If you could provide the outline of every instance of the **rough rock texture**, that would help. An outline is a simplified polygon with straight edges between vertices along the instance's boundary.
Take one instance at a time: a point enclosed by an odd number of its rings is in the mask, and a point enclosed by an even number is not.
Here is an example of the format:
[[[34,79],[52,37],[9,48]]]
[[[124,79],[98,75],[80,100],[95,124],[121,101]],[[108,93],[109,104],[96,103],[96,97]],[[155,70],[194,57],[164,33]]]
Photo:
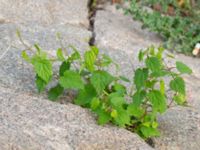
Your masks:
[[[65,47],[69,50],[69,46],[72,45],[76,47],[79,51],[88,49],[88,41],[91,35],[90,32],[82,28],[70,25],[56,25],[47,27],[33,26],[26,27],[21,25],[9,24],[0,24],[0,63],[0,83],[11,87],[15,87],[22,90],[30,91],[35,89],[34,80],[34,76],[33,71],[31,65],[26,63],[21,57],[21,51],[25,48],[21,43],[16,35],[16,29],[20,30],[23,39],[28,45],[32,45],[38,43],[43,49],[48,51],[51,55],[55,55],[55,50],[60,47],[61,47],[60,43],[56,38],[56,33],[60,33],[62,38],[62,42]]]
[[[87,150],[101,150],[105,149],[114,150],[118,149],[125,150],[123,149],[140,150],[150,150],[152,149],[145,143],[136,135],[128,131],[114,127],[110,126],[102,127],[97,125],[93,115],[88,111],[72,104],[62,105],[50,102],[44,99],[40,99],[33,97],[27,95],[27,94],[1,87],[0,88],[0,135],[0,149],[5,150],[15,149],[24,150],[30,149],[37,150],[43,149],[56,150],[68,150],[72,149]]]
[[[161,135],[159,138],[154,138],[154,140],[155,148],[159,150],[199,150],[200,145],[199,140],[200,142],[200,113],[199,109],[197,110],[194,108],[187,108],[175,107],[177,108],[169,109],[167,113],[160,117],[159,118]]]
[[[18,23],[23,24],[36,24],[45,26],[55,24],[73,24],[82,25],[88,27],[88,22],[87,15],[88,17],[88,12],[87,8],[88,0],[35,0],[37,1],[29,0],[0,0],[0,22]]]
[[[191,107],[176,107],[169,110],[163,115],[159,117],[160,129],[161,133],[161,137],[153,139],[156,149],[161,150],[199,150],[200,132],[200,95],[199,97],[200,89],[200,73],[199,68],[200,62],[199,58],[194,58],[174,53],[176,59],[167,61],[168,65],[172,65],[177,60],[183,61],[185,63],[193,69],[193,75],[189,77],[187,76],[184,77],[186,81],[187,85],[187,95],[188,102]],[[96,43],[100,48],[108,52],[113,56],[118,55],[117,59],[119,63],[124,62],[124,64],[129,63],[129,65],[125,66],[122,65],[122,69],[126,75],[132,76],[132,70],[140,65],[137,60],[137,57],[139,50],[144,48],[153,44],[158,45],[162,42],[160,38],[154,34],[149,32],[146,30],[141,30],[141,24],[132,20],[129,16],[124,17],[122,13],[113,7],[108,6],[105,10],[98,11],[96,15],[95,25]],[[130,67],[130,62],[133,65]]]

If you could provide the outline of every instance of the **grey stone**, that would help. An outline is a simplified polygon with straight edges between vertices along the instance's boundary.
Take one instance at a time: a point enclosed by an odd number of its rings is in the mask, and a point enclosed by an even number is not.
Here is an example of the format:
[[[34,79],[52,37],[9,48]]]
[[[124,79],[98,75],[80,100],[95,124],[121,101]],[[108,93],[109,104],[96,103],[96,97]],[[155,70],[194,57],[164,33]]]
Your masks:
[[[162,150],[199,150],[200,145],[199,140],[200,142],[200,111],[195,109],[196,108],[188,108],[176,107],[167,111],[164,115],[160,116],[158,120],[160,124],[159,126],[161,126],[159,128],[161,132],[161,136],[158,138],[154,138],[155,149]]]
[[[96,44],[100,47],[104,47],[108,48],[117,49],[125,52],[128,54],[136,54],[136,50],[137,51],[153,44],[157,44],[161,41],[159,37],[155,34],[151,33],[146,30],[142,30],[141,28],[141,24],[137,21],[133,21],[131,17],[130,16],[126,16],[121,12],[116,10],[114,5],[106,9],[101,11],[97,11],[95,22],[95,28],[94,26],[96,38]]]
[[[67,24],[65,23],[88,27],[88,10],[87,8],[88,0],[34,0],[36,1],[29,0],[0,0],[0,18],[1,22],[18,23],[27,25],[28,24],[36,24],[44,26],[46,26],[54,24]]]
[[[24,91],[35,91],[34,78],[34,73],[32,68],[30,64],[28,64],[23,60],[21,56],[21,51],[26,48],[21,44],[19,39],[16,35],[16,29],[18,28],[20,31],[23,39],[27,44],[32,46],[33,44],[38,43],[42,49],[46,50],[49,54],[54,56],[57,48],[61,47],[60,42],[56,38],[56,34],[58,31],[61,35],[63,45],[69,50],[69,46],[72,45],[76,47],[79,51],[83,51],[88,49],[89,45],[88,44],[88,40],[90,39],[91,33],[84,29],[76,26],[68,25],[55,25],[47,27],[33,26],[26,27],[21,25],[9,24],[1,24],[0,27],[0,82],[1,84],[20,89]]]
[[[91,150],[98,149],[96,150],[111,149],[115,150],[117,149],[122,150],[126,149],[137,150],[149,150],[153,148],[151,148],[135,134],[123,129],[122,129],[108,125],[103,127],[96,124],[95,117],[87,110],[79,107],[72,104],[62,105],[48,101],[44,99],[39,99],[24,93],[3,87],[0,86],[0,149],[6,150],[13,149],[18,149],[23,150],[32,149],[37,150],[41,149],[58,150],[56,149],[63,150],[77,149],[84,150]]]

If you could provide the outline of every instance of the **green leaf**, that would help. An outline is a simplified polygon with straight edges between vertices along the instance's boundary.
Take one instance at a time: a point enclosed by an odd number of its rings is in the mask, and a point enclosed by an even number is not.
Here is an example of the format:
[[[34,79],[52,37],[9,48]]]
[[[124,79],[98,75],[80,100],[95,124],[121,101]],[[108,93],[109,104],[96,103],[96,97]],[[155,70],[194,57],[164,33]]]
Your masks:
[[[59,70],[59,75],[62,76],[64,75],[64,72],[70,69],[70,63],[65,61],[63,62],[62,63]]]
[[[182,94],[177,94],[179,95],[175,95],[173,98],[174,101],[179,105],[184,105],[186,102],[186,96]]]
[[[25,50],[23,51],[22,51],[21,55],[24,60],[28,62],[30,61],[30,57],[28,55]]]
[[[176,92],[180,93],[184,95],[185,95],[185,84],[184,80],[180,77],[176,77],[175,79],[170,82],[170,88]]]
[[[132,98],[134,106],[135,105],[136,106],[140,106],[140,105],[143,101],[146,95],[145,91],[139,91],[135,92],[135,93]]]
[[[114,80],[114,77],[107,72],[105,71],[96,71],[92,73],[92,76],[90,80],[92,84],[95,88],[98,94],[101,94],[104,89]]]
[[[129,82],[131,81],[127,78],[123,76],[119,76],[120,79],[125,82]]]
[[[156,72],[161,69],[162,66],[160,60],[156,57],[151,57],[147,58],[145,62],[147,67],[153,72]]]
[[[114,119],[117,124],[121,127],[125,127],[126,125],[130,125],[130,117],[127,111],[123,109],[117,109],[117,117],[115,118]]]
[[[111,117],[116,118],[118,115],[117,110],[113,109],[111,113]]]
[[[57,100],[59,97],[60,96],[61,96],[64,91],[64,89],[62,86],[61,87],[59,83],[58,85],[50,89],[48,93],[48,98],[53,101]]]
[[[176,61],[176,67],[179,72],[183,74],[186,73],[187,74],[191,74],[192,72],[192,71],[188,66],[183,63],[178,61],[177,63]]]
[[[131,115],[135,117],[139,118],[143,116],[145,112],[145,110],[139,107],[134,104],[130,104],[127,109],[127,110],[130,116]]]
[[[135,71],[134,82],[135,84],[137,89],[140,90],[145,84],[146,79],[147,81],[148,75],[148,69],[144,68],[143,69],[139,68]]]
[[[145,138],[153,137],[154,136],[160,136],[160,134],[158,130],[154,128],[150,127],[142,126],[140,129],[140,130]]]
[[[64,72],[64,76],[61,77],[59,81],[60,85],[66,89],[82,89],[84,88],[84,84],[82,80],[80,75],[76,72],[74,71],[68,70]]]
[[[165,92],[165,84],[164,80],[160,80],[160,91],[164,96]]]
[[[75,60],[77,60],[81,58],[80,54],[76,48],[72,46],[70,46],[73,50],[74,51],[68,59],[69,62],[71,62]]]
[[[94,67],[97,57],[98,53],[98,49],[97,49],[93,47],[92,47],[90,51],[86,51],[84,55],[85,65],[88,70],[92,72],[93,71],[95,70],[95,65]]]
[[[123,104],[125,104],[125,99],[122,97],[113,97],[113,99],[112,97],[110,101],[112,106],[116,108],[121,107],[122,107]]]
[[[97,108],[100,104],[100,100],[99,99],[95,97],[96,98],[93,98],[90,104],[91,109],[93,110],[97,109]]]
[[[76,102],[74,103],[78,105],[85,106],[87,104],[89,104],[92,100],[93,98],[97,96],[96,90],[94,88],[91,84],[86,84],[84,89],[80,90],[77,96],[77,97],[74,102]]]
[[[111,117],[109,113],[107,112],[104,111],[106,110],[101,109],[97,112],[98,116],[98,124],[103,125],[109,122],[109,120],[110,122],[112,118]]]
[[[61,48],[60,47],[57,51],[57,58],[61,61],[65,61],[65,57],[64,56]]]
[[[35,71],[38,76],[43,80],[48,83],[51,78],[53,74],[52,67],[52,65],[50,61],[44,58],[37,56],[36,56],[32,58],[31,63],[33,64],[34,68]]]
[[[36,76],[36,81],[35,79],[36,86],[38,90],[39,94],[40,92],[41,94],[42,90],[43,92],[46,86],[48,84],[37,75]]]
[[[127,93],[126,88],[124,85],[117,83],[116,82],[113,86],[115,92],[117,92],[121,94],[121,95],[125,95]]]
[[[165,112],[167,108],[165,96],[159,91],[157,90],[153,90],[149,92],[147,96],[148,96],[149,99],[152,104],[153,109],[161,113]]]
[[[144,59],[144,54],[142,50],[141,49],[138,55],[138,58],[140,62]]]

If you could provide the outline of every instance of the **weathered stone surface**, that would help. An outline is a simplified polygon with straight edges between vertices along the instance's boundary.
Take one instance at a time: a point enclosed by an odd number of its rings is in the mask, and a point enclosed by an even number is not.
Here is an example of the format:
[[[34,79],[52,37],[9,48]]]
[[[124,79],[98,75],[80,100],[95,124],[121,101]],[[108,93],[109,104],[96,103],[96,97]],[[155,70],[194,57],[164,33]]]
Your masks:
[[[88,27],[88,10],[87,8],[88,0],[35,0],[37,1],[29,0],[0,0],[0,18],[1,22],[5,22],[25,24],[36,24],[44,26],[55,24],[67,24],[65,23],[71,24],[82,25],[86,27]]]
[[[48,101],[44,99],[40,99],[33,97],[29,96],[25,93],[20,93],[18,90],[17,92],[8,88],[0,87],[0,149],[6,150],[13,149],[18,149],[23,150],[32,149],[36,150],[43,149],[68,150],[72,149],[89,150],[99,149],[100,150],[107,149],[114,150],[119,149],[144,150],[148,150],[152,149],[135,134],[123,129],[120,129],[116,127],[108,126],[103,127],[97,125],[93,115],[87,110],[71,104],[62,105]]]
[[[97,11],[95,22],[95,27],[96,43],[99,47],[103,47],[121,50],[129,54],[136,54],[136,52],[140,49],[145,48],[153,44],[157,44],[162,41],[159,38],[156,34],[148,32],[147,30],[143,30],[141,29],[141,25],[138,21],[133,21],[131,17],[129,16],[125,16],[122,12],[115,10],[115,6],[111,6],[106,9],[101,11]]]
[[[155,138],[154,140],[155,148],[159,150],[199,150],[200,145],[199,140],[200,142],[200,111],[195,109],[196,108],[187,108],[177,107],[169,110],[163,115],[159,118],[160,127],[161,135],[159,138]]]
[[[0,24],[0,83],[9,86],[14,87],[20,89],[24,91],[34,91],[35,89],[34,80],[34,76],[33,71],[31,65],[26,63],[21,57],[21,52],[25,47],[21,43],[16,35],[16,28],[20,29],[23,40],[27,43],[32,46],[33,44],[38,43],[43,49],[48,51],[50,54],[55,55],[55,50],[60,47],[61,47],[60,43],[56,38],[56,34],[58,31],[61,35],[63,45],[67,47],[71,45],[75,46],[79,51],[85,51],[88,47],[88,41],[91,35],[89,31],[75,26],[69,25],[56,25],[47,27],[33,26],[25,27],[25,26],[10,24]]]

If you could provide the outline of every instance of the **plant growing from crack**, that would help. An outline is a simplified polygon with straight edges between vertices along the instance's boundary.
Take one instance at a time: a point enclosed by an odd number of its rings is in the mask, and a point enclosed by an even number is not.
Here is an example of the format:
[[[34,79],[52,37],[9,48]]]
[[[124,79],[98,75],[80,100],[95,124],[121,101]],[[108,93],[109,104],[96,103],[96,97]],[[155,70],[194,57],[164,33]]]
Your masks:
[[[44,91],[47,85],[54,79],[53,76],[57,75],[57,85],[48,91],[48,96],[51,101],[55,101],[67,90],[74,90],[78,92],[74,100],[74,104],[88,108],[94,112],[98,117],[98,124],[103,125],[110,122],[116,125],[138,133],[142,138],[147,139],[154,136],[159,136],[157,117],[160,114],[164,113],[171,105],[173,103],[180,105],[186,105],[186,98],[185,83],[181,75],[184,74],[190,74],[192,73],[191,69],[181,62],[176,62],[176,67],[169,68],[165,65],[163,55],[164,48],[160,47],[157,49],[152,46],[152,47],[140,51],[138,58],[141,63],[145,65],[135,70],[132,81],[123,76],[114,75],[107,71],[106,71],[108,67],[113,65],[117,68],[118,65],[108,56],[104,54],[100,54],[98,48],[93,46],[82,55],[78,51],[75,47],[71,47],[73,51],[70,55],[61,48],[57,48],[57,56],[54,58],[49,56],[46,51],[42,50],[36,43],[33,48],[28,47],[26,50],[22,51],[22,58],[33,66],[35,73],[35,80],[36,86],[39,92]],[[172,101],[168,102],[167,94],[166,92],[168,87],[164,79],[164,76],[170,78],[169,87],[173,95]],[[59,62],[60,62],[59,72],[53,73],[53,64]],[[131,91],[128,91],[128,88],[124,86],[125,82],[132,86]],[[131,102],[127,102],[127,99],[131,99]]]

